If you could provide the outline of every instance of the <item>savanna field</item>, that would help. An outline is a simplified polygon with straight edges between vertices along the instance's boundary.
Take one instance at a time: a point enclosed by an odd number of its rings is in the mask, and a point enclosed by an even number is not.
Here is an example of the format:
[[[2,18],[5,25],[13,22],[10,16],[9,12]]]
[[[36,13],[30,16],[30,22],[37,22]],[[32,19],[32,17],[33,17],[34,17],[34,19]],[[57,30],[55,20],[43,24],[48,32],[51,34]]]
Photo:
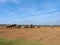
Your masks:
[[[0,45],[60,45],[60,26],[53,26],[55,27],[49,26],[40,26],[40,28],[35,28],[37,27],[33,28],[18,28],[10,29],[3,26],[0,26]]]

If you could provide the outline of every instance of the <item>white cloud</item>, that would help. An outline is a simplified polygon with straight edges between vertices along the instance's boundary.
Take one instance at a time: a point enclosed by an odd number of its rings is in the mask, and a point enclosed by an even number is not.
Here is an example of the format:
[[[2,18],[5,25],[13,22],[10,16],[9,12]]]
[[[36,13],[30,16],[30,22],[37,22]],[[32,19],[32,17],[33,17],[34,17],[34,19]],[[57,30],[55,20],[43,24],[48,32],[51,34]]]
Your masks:
[[[42,8],[47,9],[56,8],[54,7],[56,6],[51,3],[44,3],[43,5],[42,3]]]
[[[20,0],[0,0],[0,3],[12,2],[16,4],[18,4],[22,1]]]
[[[27,24],[28,22],[28,24],[32,23],[35,24],[33,23],[38,24],[53,24],[53,25],[58,23],[56,21],[60,19],[59,14],[60,16],[60,12],[51,12],[53,13],[46,14],[42,14],[42,13],[39,15],[29,16],[28,18],[28,16],[24,18],[20,19],[20,22],[24,23],[22,24]]]
[[[0,3],[4,3],[10,0],[0,0]]]
[[[11,1],[17,4],[21,3],[21,0],[13,0]]]
[[[47,9],[49,10],[44,10],[43,13],[52,13],[57,11],[57,9]]]

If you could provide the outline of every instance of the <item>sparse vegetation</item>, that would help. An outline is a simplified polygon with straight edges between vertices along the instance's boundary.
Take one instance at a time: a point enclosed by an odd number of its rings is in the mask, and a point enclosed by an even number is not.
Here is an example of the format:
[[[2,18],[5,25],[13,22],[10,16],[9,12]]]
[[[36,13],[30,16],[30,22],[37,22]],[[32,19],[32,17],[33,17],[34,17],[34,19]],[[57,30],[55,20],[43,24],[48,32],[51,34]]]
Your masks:
[[[39,29],[38,26],[34,26],[34,28],[30,28],[30,25],[29,28],[24,28],[24,26],[23,26],[20,28],[20,27],[18,27],[18,25],[17,25],[18,28],[14,28],[14,25],[13,28],[10,29],[9,28],[7,28],[5,26],[0,26],[0,45],[60,45],[60,26],[54,26],[52,27],[52,26],[39,26]],[[20,25],[19,25],[20,26]],[[36,27],[36,28],[35,28]],[[54,27],[54,28],[53,28]]]
[[[43,45],[43,44],[37,41],[27,41],[20,39],[14,39],[16,40],[8,39],[0,38],[0,45]]]

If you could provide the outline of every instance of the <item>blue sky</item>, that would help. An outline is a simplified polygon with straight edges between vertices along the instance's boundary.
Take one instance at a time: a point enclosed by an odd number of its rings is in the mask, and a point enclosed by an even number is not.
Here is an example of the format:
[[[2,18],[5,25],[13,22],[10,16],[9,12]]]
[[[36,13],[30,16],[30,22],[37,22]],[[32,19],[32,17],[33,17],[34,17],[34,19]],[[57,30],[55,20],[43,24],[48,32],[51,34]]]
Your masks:
[[[30,24],[43,25],[60,25],[60,0],[0,0],[0,24],[16,24],[14,23],[19,24]]]

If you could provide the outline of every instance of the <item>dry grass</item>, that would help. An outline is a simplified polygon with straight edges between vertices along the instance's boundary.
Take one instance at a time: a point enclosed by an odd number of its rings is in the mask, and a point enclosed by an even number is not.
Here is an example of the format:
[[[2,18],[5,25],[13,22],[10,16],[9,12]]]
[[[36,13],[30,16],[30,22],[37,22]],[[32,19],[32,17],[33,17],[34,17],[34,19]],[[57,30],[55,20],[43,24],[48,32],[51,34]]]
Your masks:
[[[60,45],[60,27],[55,27],[57,26],[53,27],[49,26],[51,27],[46,26],[48,27],[42,26],[39,28],[20,28],[22,29],[18,28],[14,29],[10,29],[3,27],[0,26],[0,37],[3,38],[7,38],[14,39],[19,38],[31,41],[32,40],[40,41],[45,43],[47,45]]]

